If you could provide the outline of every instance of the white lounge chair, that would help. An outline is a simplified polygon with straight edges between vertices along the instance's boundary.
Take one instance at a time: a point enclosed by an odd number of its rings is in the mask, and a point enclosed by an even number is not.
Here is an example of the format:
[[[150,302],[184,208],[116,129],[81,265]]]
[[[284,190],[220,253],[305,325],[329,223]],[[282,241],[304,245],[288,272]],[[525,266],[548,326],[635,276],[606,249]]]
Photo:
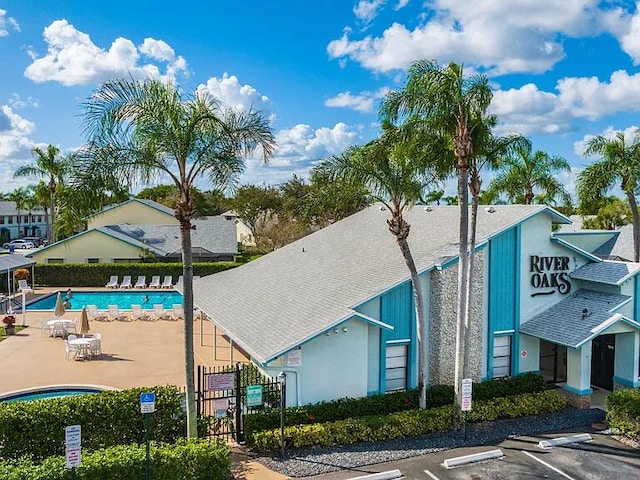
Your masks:
[[[172,310],[171,317],[173,320],[184,319],[184,312],[183,305],[181,304],[173,304],[172,306]]]
[[[101,312],[98,310],[96,305],[86,305],[87,313],[90,321],[91,320],[96,320],[101,321],[108,320],[108,315],[103,312]]]
[[[173,288],[172,277],[171,275],[167,275],[169,276],[165,276],[161,286],[161,288]]]
[[[138,276],[138,278],[134,286],[134,288],[146,288],[146,276]]]
[[[154,276],[153,275],[151,281],[149,284],[149,288],[161,288],[160,276],[158,275]]]
[[[180,275],[174,286],[177,287],[182,287],[183,281],[183,277],[184,276]]]
[[[131,277],[130,275],[126,275],[128,276],[124,276],[123,279],[122,283],[120,284],[120,288],[132,288]]]
[[[132,320],[136,320],[147,321],[152,320],[152,316],[142,310],[141,305],[137,304],[132,304],[131,307],[132,312],[131,315]]]
[[[107,288],[117,288],[118,286],[118,276],[111,276],[109,282],[104,286]]]
[[[18,288],[20,292],[33,292],[33,289],[28,285],[27,280],[23,279],[19,280],[18,281]]]
[[[165,320],[170,318],[168,314],[166,313],[163,305],[161,304],[155,304],[153,305],[154,309],[154,317],[158,320]]]
[[[110,319],[124,321],[128,319],[128,316],[120,312],[119,307],[116,305],[108,305],[108,315]]]

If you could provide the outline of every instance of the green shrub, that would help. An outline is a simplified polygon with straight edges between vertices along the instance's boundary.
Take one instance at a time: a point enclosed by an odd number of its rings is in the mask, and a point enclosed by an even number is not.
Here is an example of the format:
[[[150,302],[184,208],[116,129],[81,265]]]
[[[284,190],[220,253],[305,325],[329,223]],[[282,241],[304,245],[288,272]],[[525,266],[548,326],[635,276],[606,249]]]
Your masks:
[[[446,431],[451,427],[452,405],[422,410],[411,410],[382,415],[368,416],[308,425],[298,425],[285,428],[285,446],[294,448],[325,447],[335,445],[347,445],[359,442],[372,442],[421,435],[429,433]],[[473,409],[468,416],[469,421],[475,422],[495,420],[499,418],[515,418],[525,416],[545,414],[563,410],[567,405],[567,400],[560,392],[546,391],[539,393],[524,394],[473,402]],[[252,439],[254,448],[259,451],[274,451],[280,448],[280,429],[273,429],[254,433]]]
[[[230,449],[222,442],[211,443],[201,440],[181,441],[174,445],[162,444],[153,444],[151,451],[151,475],[153,479],[172,480],[199,480],[203,479],[220,480],[230,475]],[[121,445],[86,453],[83,449],[81,465],[76,468],[76,479],[81,480],[138,480],[145,477],[145,445]],[[15,462],[0,462],[0,477],[4,480],[71,480],[71,471],[65,467],[65,456],[51,456],[39,464],[27,459],[21,459]]]
[[[285,421],[287,426],[327,422],[370,415],[383,415],[418,408],[418,395],[416,389],[404,392],[396,392],[355,399],[347,398],[300,407],[286,408]],[[539,374],[528,373],[509,379],[492,379],[473,386],[473,397],[475,401],[520,394],[542,392],[545,388],[545,381]],[[276,409],[249,414],[245,416],[245,435],[249,443],[254,432],[278,428],[280,420],[280,411]],[[454,390],[452,386],[444,385],[437,385],[428,388],[426,394],[428,407],[435,407],[452,405],[454,401]]]
[[[186,434],[186,419],[181,405],[182,395],[177,387],[138,388],[122,391],[106,391],[102,393],[24,402],[0,402],[0,459],[17,458],[23,456],[36,460],[40,460],[53,455],[62,455],[64,451],[64,427],[72,425],[81,425],[83,450],[95,450],[121,444],[131,444],[144,442],[144,417],[140,412],[140,392],[156,391],[156,410],[152,417],[152,439],[161,442],[173,442]]]
[[[117,275],[121,278],[125,275],[130,275],[135,278],[140,275],[145,275],[149,281],[154,274],[159,276],[172,275],[175,281],[183,273],[182,263],[141,263],[119,264],[109,263],[87,264],[39,264],[34,265],[34,282],[40,286],[91,287],[103,287],[109,280],[110,276]],[[209,263],[194,263],[194,275],[204,276],[237,267],[241,263],[229,262],[211,262]]]
[[[620,389],[613,392],[606,398],[607,418],[611,428],[615,429],[624,435],[640,441],[640,387],[633,389]]]

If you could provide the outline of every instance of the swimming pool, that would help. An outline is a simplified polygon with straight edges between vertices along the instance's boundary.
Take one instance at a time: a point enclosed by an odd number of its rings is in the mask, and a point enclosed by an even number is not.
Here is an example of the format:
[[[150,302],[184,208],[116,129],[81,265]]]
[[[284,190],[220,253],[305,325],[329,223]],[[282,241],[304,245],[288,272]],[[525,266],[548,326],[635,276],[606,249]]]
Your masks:
[[[102,392],[105,389],[96,387],[81,387],[61,386],[59,387],[45,387],[17,392],[0,396],[0,402],[11,402],[37,400],[79,395],[93,394]]]
[[[140,304],[144,310],[152,310],[154,304],[162,304],[165,309],[172,308],[173,304],[181,304],[183,300],[182,294],[173,290],[168,291],[77,291],[73,292],[70,302],[71,306],[65,310],[75,310],[80,311],[85,305],[96,305],[98,309],[107,309],[109,305],[118,305],[119,309],[130,310],[132,304]],[[38,311],[54,310],[58,291],[27,304],[26,311],[40,310]],[[66,299],[66,291],[61,291],[62,298]]]

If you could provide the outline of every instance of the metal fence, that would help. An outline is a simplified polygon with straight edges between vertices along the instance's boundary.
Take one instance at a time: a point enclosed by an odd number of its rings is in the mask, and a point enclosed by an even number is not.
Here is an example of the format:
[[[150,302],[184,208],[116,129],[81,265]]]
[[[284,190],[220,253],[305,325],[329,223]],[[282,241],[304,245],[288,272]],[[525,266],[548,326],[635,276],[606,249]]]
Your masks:
[[[198,418],[208,417],[210,421],[210,427],[207,436],[222,436],[228,439],[232,438],[239,443],[244,442],[244,425],[243,416],[248,413],[252,413],[268,408],[279,408],[281,388],[277,378],[268,377],[259,372],[253,364],[244,365],[238,362],[235,366],[215,367],[197,366],[197,382],[196,401]]]

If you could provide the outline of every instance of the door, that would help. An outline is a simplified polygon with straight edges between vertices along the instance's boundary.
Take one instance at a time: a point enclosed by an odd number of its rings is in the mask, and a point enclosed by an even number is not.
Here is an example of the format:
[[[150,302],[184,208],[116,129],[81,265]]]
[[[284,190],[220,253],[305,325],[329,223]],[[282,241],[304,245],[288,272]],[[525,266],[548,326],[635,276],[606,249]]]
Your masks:
[[[614,363],[615,359],[615,334],[601,335],[595,338],[592,342],[591,382],[592,385],[608,390],[613,390]]]
[[[540,342],[540,373],[548,383],[557,383],[566,381],[567,363],[567,350],[566,346],[560,345],[542,340]]]

